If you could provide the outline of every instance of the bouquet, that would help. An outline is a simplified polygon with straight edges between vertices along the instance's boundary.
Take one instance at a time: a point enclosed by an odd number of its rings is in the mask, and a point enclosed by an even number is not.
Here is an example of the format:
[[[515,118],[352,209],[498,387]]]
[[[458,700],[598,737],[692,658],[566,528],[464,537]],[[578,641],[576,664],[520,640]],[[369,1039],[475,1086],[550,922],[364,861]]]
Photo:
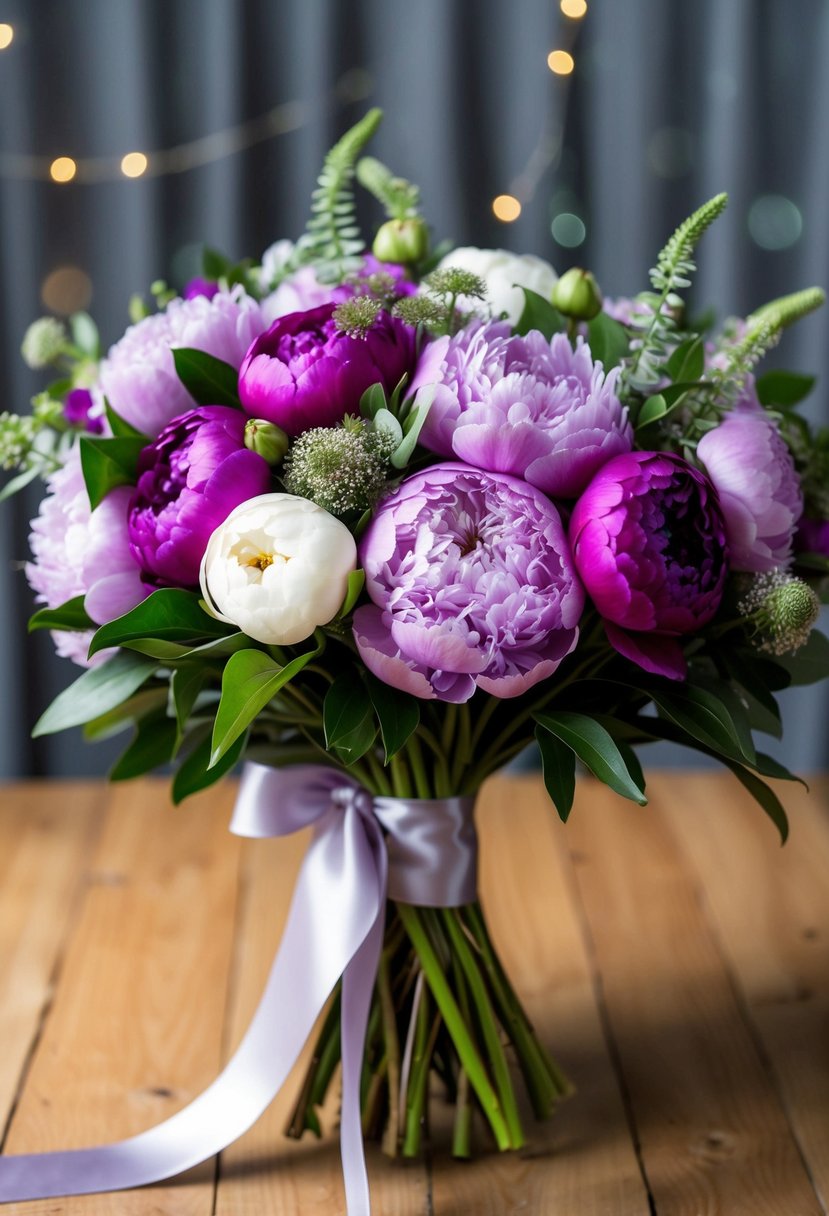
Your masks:
[[[712,319],[694,321],[683,302],[697,242],[727,204],[723,194],[702,205],[670,237],[650,273],[651,288],[630,299],[604,300],[592,274],[501,251],[432,247],[415,186],[363,152],[381,117],[372,110],[325,158],[306,233],[238,266],[207,250],[202,275],[179,294],[157,283],[153,308],[135,298],[130,328],[101,361],[97,330],[88,315],[35,321],[22,344],[29,365],[61,369],[27,416],[1,415],[0,448],[6,466],[20,469],[3,494],[44,475],[48,490],[33,525],[27,577],[42,604],[30,627],[51,630],[59,652],[85,668],[37,722],[38,735],[81,724],[90,740],[132,730],[112,781],[170,766],[176,803],[247,762],[233,828],[251,835],[280,835],[314,822],[316,830],[270,985],[238,1060],[188,1111],[132,1142],[130,1165],[118,1147],[0,1161],[0,1199],[136,1185],[178,1171],[221,1148],[259,1114],[322,1012],[315,1049],[287,1134],[319,1133],[316,1111],[342,1062],[342,1140],[349,1212],[369,1210],[361,1136],[377,1137],[391,1156],[421,1152],[433,1075],[454,1108],[454,1153],[469,1156],[476,1121],[499,1150],[523,1144],[510,1060],[516,1062],[538,1119],[549,1116],[569,1084],[536,1036],[494,950],[476,892],[474,797],[484,781],[536,741],[551,802],[563,820],[571,813],[578,765],[634,803],[646,803],[638,745],[665,738],[719,759],[752,794],[785,838],[786,813],[766,779],[792,775],[756,746],[755,733],[781,734],[778,690],[829,673],[827,639],[813,629],[829,572],[829,431],[814,433],[795,409],[814,381],[799,373],[753,370],[786,327],[824,301],[820,289],[796,292],[714,330]],[[369,247],[356,222],[354,178],[386,211]]]

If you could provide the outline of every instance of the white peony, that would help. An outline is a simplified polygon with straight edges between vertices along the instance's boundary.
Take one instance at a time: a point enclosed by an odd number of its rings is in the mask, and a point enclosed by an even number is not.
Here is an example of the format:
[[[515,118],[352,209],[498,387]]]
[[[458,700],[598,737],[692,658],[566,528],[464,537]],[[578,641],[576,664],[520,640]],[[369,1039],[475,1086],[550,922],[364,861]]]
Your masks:
[[[357,553],[353,536],[343,523],[310,500],[285,493],[268,493],[244,502],[212,533],[201,564],[200,583],[206,603],[217,618],[238,627],[251,638],[267,644],[290,645],[308,638],[316,627],[333,619],[345,596],[348,576],[356,567]]]
[[[489,250],[472,247],[462,247],[452,251],[441,260],[437,269],[456,267],[474,273],[486,282],[489,302],[494,318],[505,312],[512,326],[518,322],[524,307],[523,287],[530,289],[549,300],[557,276],[551,265],[535,255],[517,255],[505,250]],[[478,301],[462,298],[458,302],[461,309],[472,309],[479,305]]]

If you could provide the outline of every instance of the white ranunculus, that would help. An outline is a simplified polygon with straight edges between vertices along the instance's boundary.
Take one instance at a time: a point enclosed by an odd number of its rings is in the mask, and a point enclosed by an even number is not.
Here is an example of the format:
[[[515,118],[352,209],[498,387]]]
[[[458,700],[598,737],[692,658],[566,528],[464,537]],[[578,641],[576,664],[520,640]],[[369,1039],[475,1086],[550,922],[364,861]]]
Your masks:
[[[517,255],[505,250],[489,250],[472,247],[461,247],[446,255],[439,264],[438,269],[457,267],[478,275],[487,283],[488,299],[494,318],[505,312],[511,325],[515,325],[520,318],[524,305],[524,297],[521,288],[525,287],[548,299],[558,278],[551,265],[535,255]],[[480,305],[475,300],[462,298],[458,303],[462,309],[471,309]]]
[[[356,567],[356,543],[346,525],[308,499],[283,493],[269,493],[249,500],[237,507],[211,535],[201,564],[200,581],[205,601],[217,618],[235,625],[253,639],[272,645],[290,645],[307,639],[317,627],[333,619],[345,596],[348,576]]]

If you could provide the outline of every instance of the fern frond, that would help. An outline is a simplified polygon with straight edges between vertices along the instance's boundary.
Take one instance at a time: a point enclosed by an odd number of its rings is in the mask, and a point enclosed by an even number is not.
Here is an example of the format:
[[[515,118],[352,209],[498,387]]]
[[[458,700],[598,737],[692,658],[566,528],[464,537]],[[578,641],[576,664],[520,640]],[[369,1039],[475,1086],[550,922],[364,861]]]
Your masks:
[[[388,218],[402,220],[417,217],[419,212],[420,192],[418,187],[404,178],[395,176],[388,167],[374,157],[362,157],[356,166],[357,181],[376,198],[384,208]]]
[[[360,255],[365,247],[357,222],[352,185],[356,162],[362,150],[375,133],[382,119],[382,109],[373,108],[335,144],[326,157],[312,199],[311,215],[304,234],[298,243],[292,261],[293,267],[313,262],[317,278],[324,283],[340,282],[360,265]]]
[[[690,276],[696,268],[692,258],[696,246],[704,233],[726,208],[728,200],[727,193],[720,193],[702,205],[677,228],[659,254],[656,265],[649,273],[654,290],[666,296],[690,285]]]
[[[750,329],[766,321],[771,321],[777,329],[781,330],[789,326],[823,305],[826,299],[826,292],[818,287],[812,287],[779,298],[771,301],[757,310],[746,319]]]

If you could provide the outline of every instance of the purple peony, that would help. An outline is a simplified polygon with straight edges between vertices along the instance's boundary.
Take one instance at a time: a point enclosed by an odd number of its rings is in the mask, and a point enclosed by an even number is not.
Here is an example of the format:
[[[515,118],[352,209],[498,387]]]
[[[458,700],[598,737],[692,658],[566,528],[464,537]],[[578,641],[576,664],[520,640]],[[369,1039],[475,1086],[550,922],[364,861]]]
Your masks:
[[[144,448],[139,461],[137,485],[129,504],[129,535],[131,551],[147,585],[198,587],[200,563],[212,532],[242,502],[270,491],[270,467],[264,458],[244,446],[245,415],[239,410],[220,406],[203,406],[181,415],[164,428],[156,441]]]
[[[601,363],[593,363],[589,348],[580,337],[574,351],[566,335],[558,334],[549,341],[537,331],[511,338],[508,324],[470,325],[451,338],[438,339],[424,353],[412,386],[425,393],[435,384],[435,396],[420,438],[424,446],[442,455],[455,455],[475,467],[517,475],[554,497],[575,498],[603,463],[632,447],[633,433],[628,414],[616,395],[617,369],[605,375]]]
[[[76,444],[68,453],[65,465],[49,477],[49,492],[41,503],[38,516],[32,521],[30,543],[34,560],[26,565],[26,576],[40,603],[54,609],[71,599],[83,594],[87,614],[100,625],[127,612],[148,594],[130,551],[127,529],[127,511],[130,487],[114,488],[92,513],[81,469],[79,448]],[[53,631],[52,636],[59,654],[85,666],[91,665],[86,656],[91,636],[89,631]],[[104,660],[110,651],[93,656],[92,665]]]
[[[99,382],[101,390],[117,413],[135,428],[151,437],[156,436],[167,423],[193,406],[193,400],[176,374],[172,351],[174,347],[191,347],[212,355],[238,369],[251,343],[264,327],[258,303],[237,288],[230,292],[220,292],[211,299],[201,295],[186,300],[174,299],[164,311],[150,316],[130,327],[101,364]]]
[[[541,492],[510,476],[488,473],[454,463],[434,466],[407,479],[378,509],[360,545],[360,556],[373,604],[359,608],[354,615],[354,635],[363,661],[380,680],[423,698],[464,703],[478,687],[501,698],[517,696],[551,674],[576,645],[584,595],[575,573],[566,536],[558,511]]]
[[[203,297],[210,300],[220,291],[218,283],[200,276],[196,276],[185,285],[182,296],[186,301],[198,297]]]
[[[829,519],[821,519],[804,516],[800,519],[794,541],[795,550],[802,553],[812,553],[829,558]]]
[[[105,431],[105,418],[102,404],[97,403],[92,393],[86,388],[74,388],[67,394],[63,404],[63,415],[70,426],[85,429],[88,433],[99,435]]]
[[[239,393],[248,414],[271,421],[293,436],[316,426],[334,426],[348,413],[357,414],[362,393],[374,383],[381,383],[390,392],[404,375],[412,371],[415,352],[415,330],[383,311],[363,339],[343,336],[333,318],[334,304],[329,304],[280,318],[251,345],[239,373]]]
[[[790,561],[795,530],[803,510],[803,498],[792,455],[773,420],[751,396],[747,398],[716,427],[706,433],[698,443],[697,454],[717,490],[725,519],[732,566],[735,570],[759,573],[785,567]]]
[[[683,679],[687,669],[680,638],[699,629],[714,616],[721,602],[728,566],[725,524],[715,491],[707,477],[681,458],[670,453],[637,451],[616,457],[600,470],[575,505],[569,527],[576,567],[593,602],[604,620],[609,641],[620,653],[644,669],[674,679]]]

